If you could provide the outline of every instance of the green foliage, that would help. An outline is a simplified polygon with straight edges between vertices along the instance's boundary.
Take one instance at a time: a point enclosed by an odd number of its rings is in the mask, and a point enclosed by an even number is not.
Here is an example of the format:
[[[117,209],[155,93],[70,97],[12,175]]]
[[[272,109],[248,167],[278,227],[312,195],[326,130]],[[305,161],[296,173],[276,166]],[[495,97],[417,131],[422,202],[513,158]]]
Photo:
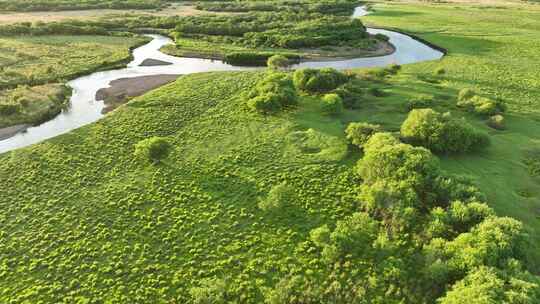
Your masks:
[[[145,139],[137,143],[133,152],[135,157],[145,161],[149,161],[154,163],[158,163],[167,158],[170,153],[172,148],[170,144],[167,139],[160,137],[150,137],[152,138]]]
[[[288,58],[284,56],[280,55],[274,55],[270,57],[269,57],[267,61],[267,66],[272,69],[277,70],[287,68],[290,64],[290,62]]]
[[[359,147],[362,147],[374,134],[382,131],[382,127],[380,125],[372,124],[361,122],[355,122],[349,124],[345,130],[346,136],[350,143]]]
[[[427,108],[429,108],[433,106],[434,102],[434,97],[430,95],[419,95],[408,100],[407,103],[407,110],[410,111],[414,109]]]
[[[354,213],[353,215],[337,222],[336,227],[332,232],[328,234],[328,228],[324,226],[315,229],[310,232],[311,239],[317,245],[322,247],[322,255],[325,260],[330,263],[337,261],[344,258],[349,255],[353,257],[363,256],[367,256],[372,249],[373,243],[377,237],[378,233],[378,224],[367,213]]]
[[[473,150],[479,148],[484,148],[489,142],[487,135],[477,131],[465,121],[452,118],[449,113],[442,114],[428,108],[429,109],[416,109],[411,111],[406,119],[402,124],[400,133],[402,138],[409,143],[426,147],[437,153],[461,153]]]
[[[227,298],[227,285],[225,280],[221,279],[213,278],[202,280],[199,287],[192,287],[190,290],[190,295],[192,296],[194,304],[225,304],[229,302]]]
[[[285,58],[287,63],[286,65],[279,67],[285,67],[291,63],[298,62],[300,58],[300,55],[290,54],[278,54],[271,52],[233,52],[225,55],[224,60],[226,62],[233,65],[256,66],[264,66],[268,64],[269,59],[275,56],[280,56],[276,58]]]
[[[494,129],[500,130],[504,130],[506,128],[504,116],[498,114],[492,116],[488,119],[487,124],[488,126]]]
[[[164,6],[164,1],[134,0],[113,0],[97,1],[52,0],[2,0],[0,3],[0,11],[23,11],[27,12],[32,11],[51,11],[74,10],[97,9],[155,9]]]
[[[266,114],[276,113],[285,107],[292,106],[297,104],[297,94],[289,75],[284,73],[270,73],[263,79],[258,82],[255,88],[250,91],[247,96],[247,105],[251,110]]]
[[[258,207],[262,210],[266,212],[283,212],[285,208],[289,208],[294,206],[294,202],[295,196],[294,189],[288,185],[284,182],[271,188],[271,189],[265,199],[261,200],[258,204]]]
[[[468,101],[469,100],[473,98],[476,94],[472,89],[468,88],[463,88],[465,89],[461,89],[458,94],[458,102]]]
[[[512,304],[527,303],[535,303],[540,301],[540,286],[539,281],[524,273],[519,273],[513,276],[489,267],[480,267],[469,273],[463,280],[455,284],[452,288],[438,303],[443,304],[464,304],[468,303],[475,304],[506,303]]]
[[[317,69],[308,69],[302,69],[296,70],[293,77],[294,85],[300,90],[310,93],[322,93],[332,91],[349,80],[349,77],[343,73],[331,68]]]
[[[332,93],[333,94],[327,94],[323,96],[322,101],[322,112],[326,115],[337,115],[343,112],[343,102],[340,96],[336,94]]]
[[[359,108],[361,100],[364,94],[364,92],[360,86],[352,81],[350,81],[332,91],[333,93],[337,94],[341,98],[343,102],[344,108],[351,109],[355,109]]]
[[[495,101],[488,98],[482,97],[475,95],[470,98],[470,90],[463,93],[460,90],[460,96],[458,97],[458,101],[457,106],[464,108],[470,111],[480,115],[489,116],[498,114],[506,111],[506,105],[499,101]]]

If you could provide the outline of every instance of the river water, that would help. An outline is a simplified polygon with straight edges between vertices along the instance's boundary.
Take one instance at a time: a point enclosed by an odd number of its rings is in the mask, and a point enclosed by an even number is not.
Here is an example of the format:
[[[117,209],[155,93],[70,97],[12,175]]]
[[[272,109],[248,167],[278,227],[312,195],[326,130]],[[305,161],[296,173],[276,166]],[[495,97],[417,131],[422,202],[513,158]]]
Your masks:
[[[133,61],[125,68],[108,71],[98,72],[69,81],[68,85],[74,89],[70,101],[70,107],[53,119],[38,126],[32,127],[9,138],[0,141],[0,153],[2,153],[34,144],[70,131],[98,120],[103,117],[102,111],[104,107],[103,101],[94,99],[98,89],[109,87],[110,82],[117,79],[144,76],[166,74],[186,74],[215,71],[253,70],[258,68],[233,66],[218,60],[213,60],[170,56],[158,51],[162,46],[173,43],[171,39],[158,35],[148,35],[154,39],[133,51]],[[380,33],[390,37],[389,42],[397,49],[394,53],[384,56],[329,61],[303,62],[292,67],[301,68],[308,67],[317,68],[330,67],[338,69],[344,69],[364,67],[379,67],[391,64],[407,64],[440,59],[444,54],[406,35],[388,30],[368,28],[368,32],[372,34]],[[140,67],[140,63],[149,58],[173,63],[166,66],[154,66]],[[366,15],[367,11],[362,7],[357,7],[354,12],[353,17],[360,17]]]

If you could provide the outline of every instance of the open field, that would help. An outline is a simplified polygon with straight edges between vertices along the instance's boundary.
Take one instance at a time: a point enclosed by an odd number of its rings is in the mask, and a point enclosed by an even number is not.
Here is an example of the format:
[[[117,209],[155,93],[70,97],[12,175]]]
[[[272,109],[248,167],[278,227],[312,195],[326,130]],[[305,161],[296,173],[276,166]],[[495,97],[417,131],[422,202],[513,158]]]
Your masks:
[[[535,6],[497,7],[453,4],[375,3],[373,14],[362,20],[370,24],[409,32],[449,50],[443,60],[404,66],[340,72],[331,69],[290,71],[286,69],[191,74],[129,101],[95,123],[33,146],[0,155],[0,185],[9,185],[0,192],[0,303],[255,303],[282,304],[330,303],[429,304],[539,303],[540,299],[540,278],[529,273],[540,274],[540,77],[540,11]],[[56,36],[2,39],[16,47],[36,42],[48,55],[47,44],[80,38]],[[96,45],[71,59],[69,49],[59,53],[82,65]],[[487,124],[492,114],[504,115],[504,124]],[[25,76],[34,69],[22,65],[17,73]],[[105,48],[102,53],[121,57],[122,52]],[[490,103],[494,108],[475,108],[474,102]],[[40,68],[44,59],[25,56]],[[129,80],[112,90],[130,88]],[[59,71],[68,76],[72,71],[65,67]],[[113,37],[101,37],[112,44]]]
[[[149,10],[140,9],[136,10],[99,9],[87,10],[54,11],[52,12],[45,11],[37,12],[0,12],[0,24],[6,24],[20,22],[49,22],[71,20],[97,20],[111,16],[115,16],[127,14],[132,15],[155,16],[189,16],[201,14],[217,14],[210,12],[206,12],[195,9],[193,5],[172,4],[165,8],[158,10],[153,9]]]
[[[131,59],[130,49],[146,41],[146,38],[138,38],[99,36],[39,36],[35,37],[0,37],[0,106],[13,106],[14,112],[9,115],[0,115],[0,128],[23,123],[33,124],[44,121],[58,113],[66,106],[68,94],[62,92],[61,85],[70,79],[102,69],[119,67],[127,63]]]

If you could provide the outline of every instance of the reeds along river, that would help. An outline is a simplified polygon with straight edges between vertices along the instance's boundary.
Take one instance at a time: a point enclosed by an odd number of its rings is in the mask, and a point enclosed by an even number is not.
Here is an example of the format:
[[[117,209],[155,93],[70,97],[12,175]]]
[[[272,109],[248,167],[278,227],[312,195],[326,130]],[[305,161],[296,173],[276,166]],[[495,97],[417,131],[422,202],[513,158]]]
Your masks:
[[[218,71],[248,70],[257,68],[249,67],[232,66],[221,61],[195,58],[169,56],[159,51],[161,47],[172,42],[169,38],[158,35],[148,35],[154,39],[133,51],[134,60],[125,68],[116,70],[98,72],[72,80],[68,84],[73,90],[69,108],[51,120],[38,126],[31,127],[9,138],[0,141],[0,153],[2,153],[34,144],[70,131],[98,120],[103,117],[102,111],[104,107],[103,101],[96,99],[96,92],[101,88],[108,87],[110,82],[117,79],[152,75],[175,74],[188,74],[201,72]],[[445,54],[407,35],[389,30],[368,28],[368,32],[372,34],[380,33],[389,37],[389,41],[395,48],[395,52],[386,56],[312,62],[306,61],[292,67],[301,68],[307,67],[316,68],[330,67],[338,69],[344,69],[366,67],[379,67],[391,64],[407,64],[439,59]],[[146,59],[156,59],[172,63],[171,65],[161,66],[139,66]],[[354,12],[353,17],[360,17],[368,13],[364,7],[357,7]]]

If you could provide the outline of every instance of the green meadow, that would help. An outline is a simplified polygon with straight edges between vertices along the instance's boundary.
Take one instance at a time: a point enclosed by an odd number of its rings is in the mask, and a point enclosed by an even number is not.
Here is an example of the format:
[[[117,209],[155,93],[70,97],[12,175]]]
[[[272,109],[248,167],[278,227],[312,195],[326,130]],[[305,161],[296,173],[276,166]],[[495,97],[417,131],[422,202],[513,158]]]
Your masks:
[[[11,303],[454,303],[533,303],[540,299],[540,222],[540,149],[539,132],[540,9],[525,4],[505,7],[446,4],[416,4],[374,3],[373,14],[362,19],[365,24],[402,29],[448,50],[443,60],[386,69],[355,70],[344,73],[308,71],[303,74],[285,70],[276,75],[268,71],[202,73],[183,76],[176,81],[131,100],[97,122],[39,144],[0,155],[0,302]],[[463,153],[436,153],[398,141],[400,129],[412,109],[427,106],[440,113],[451,112],[453,118],[487,135],[491,143]],[[467,87],[480,96],[507,104],[504,129],[489,128],[487,118],[458,106],[458,94]],[[350,122],[366,122],[383,131],[359,146],[350,143],[345,132]],[[144,160],[144,145],[157,136],[168,152]],[[354,106],[339,106],[339,86],[354,98]],[[320,89],[334,80],[334,88]]]

